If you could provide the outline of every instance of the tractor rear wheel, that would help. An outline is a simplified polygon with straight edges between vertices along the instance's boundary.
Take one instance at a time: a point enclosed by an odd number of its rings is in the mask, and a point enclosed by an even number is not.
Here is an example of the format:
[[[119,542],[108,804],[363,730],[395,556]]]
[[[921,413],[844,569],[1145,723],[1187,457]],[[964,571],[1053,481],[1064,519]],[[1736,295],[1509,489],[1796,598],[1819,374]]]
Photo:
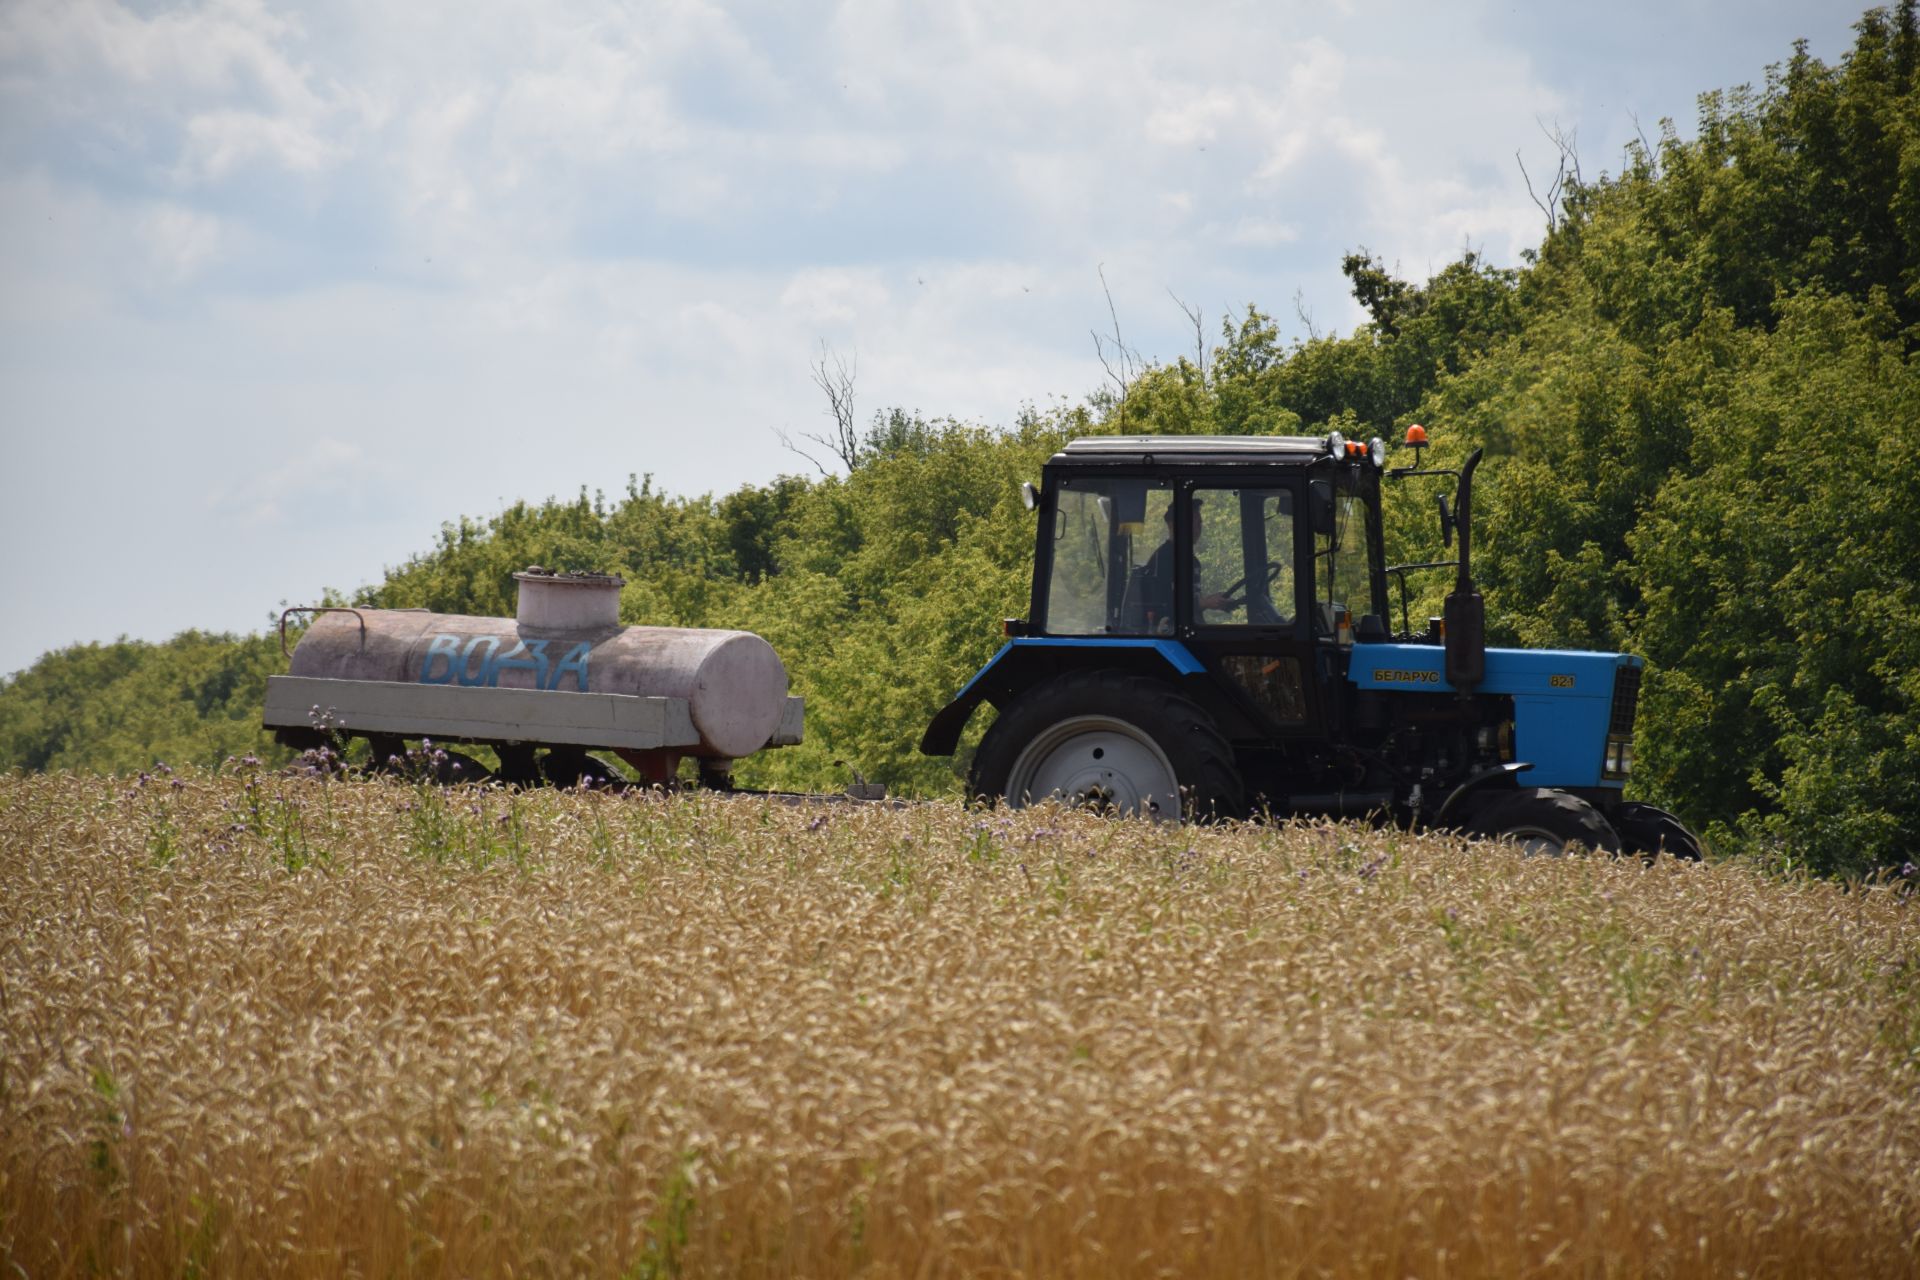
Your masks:
[[[1592,804],[1565,791],[1544,788],[1525,788],[1492,800],[1474,816],[1468,827],[1471,834],[1518,843],[1526,855],[1561,856],[1582,845],[1595,852],[1618,853],[1622,840],[1605,818]]]
[[[1244,788],[1229,745],[1204,710],[1159,681],[1115,672],[1083,672],[1064,675],[1032,690],[1002,712],[982,739],[969,776],[969,794],[1019,807],[1051,797],[1071,806],[1167,820],[1238,817],[1244,809]]]

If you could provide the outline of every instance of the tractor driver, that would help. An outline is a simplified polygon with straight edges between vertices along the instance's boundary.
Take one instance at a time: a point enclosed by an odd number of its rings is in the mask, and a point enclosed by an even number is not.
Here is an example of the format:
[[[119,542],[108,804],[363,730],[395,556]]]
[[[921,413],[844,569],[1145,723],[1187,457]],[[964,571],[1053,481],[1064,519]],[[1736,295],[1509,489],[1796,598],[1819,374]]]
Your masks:
[[[1171,633],[1173,623],[1174,577],[1176,549],[1174,506],[1170,502],[1163,515],[1168,530],[1166,539],[1143,566],[1144,600],[1149,617],[1148,626],[1151,631]],[[1200,572],[1197,554],[1202,537],[1201,499],[1195,498],[1192,503],[1191,554],[1190,568],[1196,594],[1195,603],[1196,612],[1219,611],[1237,607],[1225,593],[1200,591]]]

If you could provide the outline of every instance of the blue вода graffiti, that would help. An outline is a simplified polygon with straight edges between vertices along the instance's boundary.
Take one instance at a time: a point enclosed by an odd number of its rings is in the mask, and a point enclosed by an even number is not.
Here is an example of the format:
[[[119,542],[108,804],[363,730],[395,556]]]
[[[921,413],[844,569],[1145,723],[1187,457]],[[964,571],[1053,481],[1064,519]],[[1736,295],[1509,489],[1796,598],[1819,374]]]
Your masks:
[[[425,684],[456,684],[468,687],[497,687],[502,672],[521,670],[533,673],[535,689],[556,691],[565,677],[572,674],[578,692],[588,692],[590,644],[577,641],[556,663],[549,657],[546,640],[519,641],[505,653],[500,652],[501,637],[493,635],[465,637],[442,633],[432,637],[418,681]]]

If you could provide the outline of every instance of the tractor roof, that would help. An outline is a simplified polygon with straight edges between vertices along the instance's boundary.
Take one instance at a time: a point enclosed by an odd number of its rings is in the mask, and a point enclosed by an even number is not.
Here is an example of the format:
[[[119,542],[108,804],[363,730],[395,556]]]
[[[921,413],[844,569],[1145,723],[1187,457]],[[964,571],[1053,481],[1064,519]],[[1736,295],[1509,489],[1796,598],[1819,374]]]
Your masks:
[[[1305,464],[1335,456],[1329,437],[1208,435],[1131,435],[1086,437],[1071,440],[1052,461],[1104,463],[1202,462]]]

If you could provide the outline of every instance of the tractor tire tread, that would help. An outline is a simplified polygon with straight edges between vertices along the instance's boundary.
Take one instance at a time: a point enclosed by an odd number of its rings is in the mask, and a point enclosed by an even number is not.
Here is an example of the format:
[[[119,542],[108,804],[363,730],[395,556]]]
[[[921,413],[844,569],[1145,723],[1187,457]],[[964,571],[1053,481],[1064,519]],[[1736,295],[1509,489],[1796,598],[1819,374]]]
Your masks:
[[[1704,849],[1698,837],[1674,814],[1644,802],[1623,802],[1614,811],[1612,820],[1621,837],[1624,851],[1651,860],[1663,852],[1676,859],[1698,861],[1704,858]]]
[[[1576,843],[1585,845],[1594,852],[1618,854],[1622,846],[1620,836],[1600,811],[1587,801],[1566,791],[1550,788],[1522,788],[1491,800],[1475,814],[1469,825],[1470,834],[1486,837],[1497,837],[1520,826],[1534,826],[1553,833],[1571,845]]]

